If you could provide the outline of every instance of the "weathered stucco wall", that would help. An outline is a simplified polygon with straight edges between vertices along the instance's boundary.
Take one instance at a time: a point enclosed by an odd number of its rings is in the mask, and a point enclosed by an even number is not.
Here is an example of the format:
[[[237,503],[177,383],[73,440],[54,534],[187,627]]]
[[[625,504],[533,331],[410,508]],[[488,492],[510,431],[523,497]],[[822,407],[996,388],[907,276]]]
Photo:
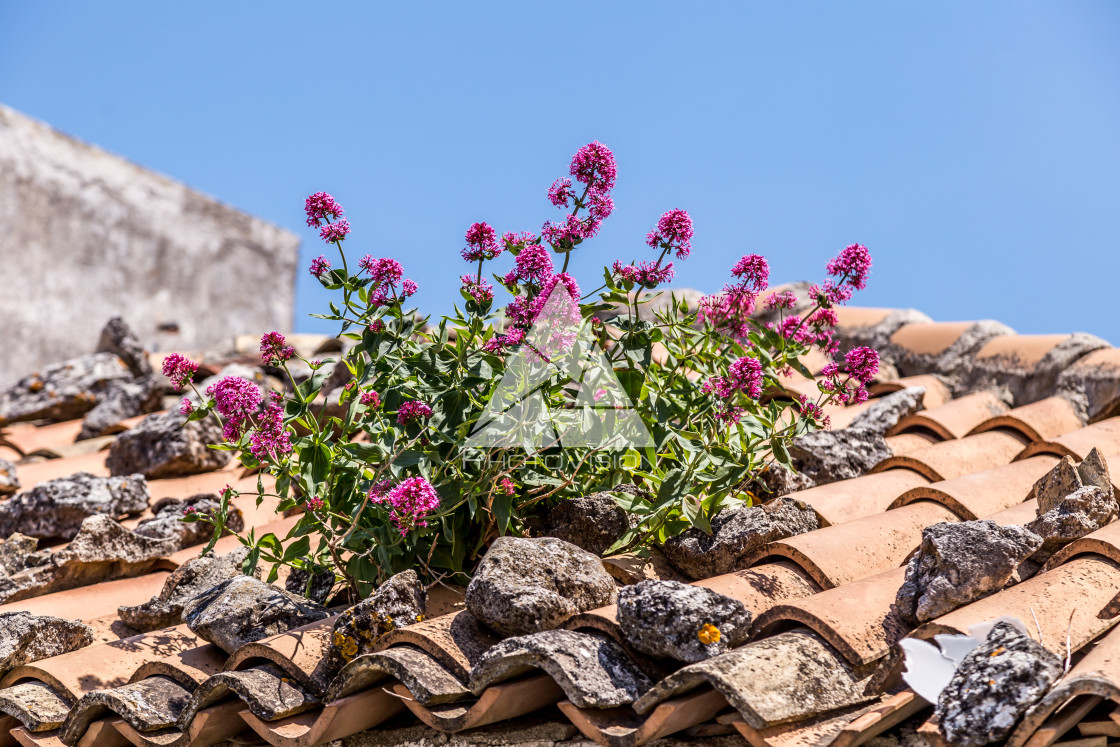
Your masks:
[[[145,344],[158,347],[168,336],[156,333],[161,324],[178,325],[177,349],[200,349],[228,341],[235,333],[291,329],[299,239],[294,234],[220,203],[181,184],[63,134],[6,107],[0,106],[0,387],[41,365],[91,351],[107,318],[121,314]]]

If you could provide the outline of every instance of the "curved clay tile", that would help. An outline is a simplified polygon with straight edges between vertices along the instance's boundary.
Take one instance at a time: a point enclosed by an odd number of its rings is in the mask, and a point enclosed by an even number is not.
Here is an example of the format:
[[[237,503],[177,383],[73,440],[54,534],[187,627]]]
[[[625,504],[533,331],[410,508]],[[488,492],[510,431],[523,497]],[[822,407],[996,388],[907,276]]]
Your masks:
[[[225,668],[226,656],[222,650],[212,644],[205,644],[198,647],[175,652],[170,655],[145,661],[132,675],[129,682],[136,682],[153,676],[165,676],[180,682],[191,680],[200,684],[215,674],[220,673]]]
[[[270,663],[259,667],[233,672],[223,672],[213,676],[194,690],[181,712],[177,724],[180,730],[187,728],[197,713],[231,696],[239,698],[252,714],[269,721],[287,717],[315,709],[320,703],[319,699],[285,676],[284,672]]]
[[[1034,498],[984,518],[989,519],[1001,526],[1015,525],[1022,526],[1037,518],[1037,502]]]
[[[884,349],[891,335],[907,324],[928,323],[932,321],[927,315],[913,309],[888,309],[840,306],[834,309],[838,322],[834,329],[834,337],[840,345],[841,350],[847,350],[859,346],[867,346],[877,350]]]
[[[374,647],[375,651],[382,651],[397,644],[407,644],[417,647],[432,656],[460,681],[468,681],[471,669],[488,649],[499,641],[500,637],[490,631],[468,612],[460,611],[455,613],[444,615],[390,631],[378,639]]]
[[[424,705],[429,706],[458,701],[471,697],[471,693],[461,681],[456,678],[432,657],[420,649],[406,645],[398,645],[383,651],[357,656],[346,665],[333,680],[325,700],[332,701],[348,696],[388,679],[395,679],[406,685],[414,697]]]
[[[878,396],[895,392],[911,387],[921,386],[927,390],[923,396],[923,409],[930,410],[941,406],[952,400],[952,393],[948,386],[938,377],[932,374],[922,374],[914,376],[902,377],[872,384],[869,388],[871,394]]]
[[[709,721],[728,706],[727,700],[719,691],[711,689],[702,689],[661,702],[647,716],[640,716],[627,709],[582,709],[565,700],[558,704],[560,709],[583,735],[597,743],[611,747],[636,747]]]
[[[0,712],[16,719],[28,730],[35,732],[57,729],[67,717],[73,700],[43,682],[31,681],[18,684],[0,689]]]
[[[321,696],[329,685],[325,671],[325,659],[331,643],[331,635],[337,615],[319,620],[258,641],[245,644],[230,656],[224,667],[225,671],[237,671],[247,669],[267,662],[275,665],[309,690]]]
[[[234,698],[195,713],[186,730],[168,729],[154,733],[139,731],[122,719],[111,720],[111,726],[131,744],[137,747],[207,747],[230,739],[246,731],[246,721],[238,714],[245,709],[245,704]],[[91,725],[91,730],[96,726],[97,722]]]
[[[1064,719],[1070,727],[1082,718],[1102,699],[1108,699],[1120,704],[1120,631],[1114,631],[1107,634],[1064,676],[1049,690],[1039,703],[1030,709],[1007,742],[1008,747],[1024,747],[1039,730],[1050,727],[1051,733],[1045,736],[1060,737],[1062,732],[1053,716],[1065,704],[1075,698],[1092,695],[1092,704],[1076,719]],[[1080,703],[1084,708],[1085,701]]]
[[[541,674],[489,686],[476,701],[425,707],[412,698],[410,691],[402,684],[393,685],[393,690],[409,710],[425,724],[443,733],[452,733],[518,717],[557,703],[564,697],[564,692],[551,676]]]
[[[777,605],[757,619],[754,638],[765,637],[777,627],[798,624],[806,626],[821,636],[855,667],[870,667],[889,653],[891,646],[911,629],[892,609],[897,593],[905,577],[905,568],[899,567],[802,599]]]
[[[1075,540],[1058,551],[1045,564],[1044,569],[1050,569],[1061,565],[1078,556],[1085,555],[1100,555],[1120,564],[1120,522],[1115,521],[1085,536]]]
[[[862,676],[824,640],[813,631],[798,628],[747,644],[731,651],[683,667],[659,682],[634,703],[634,709],[638,714],[649,713],[659,704],[702,687],[710,687],[719,692],[747,723],[756,728],[794,721],[875,699],[875,695],[866,693],[867,678]]]
[[[985,421],[973,428],[969,435],[999,428],[1008,428],[1020,432],[1030,441],[1045,441],[1076,430],[1085,425],[1071,401],[1064,397],[1054,396],[1030,404],[1015,408]]]
[[[75,473],[84,471],[102,477],[109,477],[109,471],[104,463],[106,455],[103,451],[83,455],[58,459],[50,459],[40,462],[22,464],[17,467],[17,473],[25,490],[45,481],[69,476]]]
[[[77,419],[43,426],[36,426],[22,423],[10,425],[0,433],[0,441],[10,445],[25,456],[39,450],[48,450],[74,444],[82,428],[82,419]]]
[[[331,742],[372,728],[405,710],[404,700],[378,687],[360,692],[327,704],[320,710],[312,711],[278,720],[267,721],[260,718],[240,704],[242,725],[248,724],[257,735],[274,747],[310,747]],[[203,716],[204,710],[196,718]],[[192,746],[198,742],[191,741]]]
[[[898,567],[920,545],[923,528],[939,522],[955,522],[959,520],[951,510],[936,502],[923,501],[846,523],[826,527],[770,543],[746,558],[746,562],[785,557],[798,564],[823,588],[830,589]]]
[[[976,322],[937,322],[909,324],[901,328],[890,337],[891,344],[902,348],[911,353],[918,355],[936,357],[949,350]]]
[[[877,464],[870,473],[877,473],[896,468],[911,469],[935,482],[954,478],[1008,464],[1024,453],[1025,438],[1015,432],[996,430],[959,439],[935,443],[924,449],[910,454],[891,457]]]
[[[895,469],[818,486],[794,493],[793,497],[806,503],[816,512],[825,525],[836,525],[885,511],[897,498],[908,490],[930,483],[928,478],[914,471],[905,469]]]
[[[123,686],[132,681],[133,674],[147,661],[166,657],[178,652],[199,647],[205,643],[191,632],[184,624],[111,642],[91,646],[15,668],[0,679],[0,687],[25,679],[35,679],[50,685],[55,691],[75,702],[84,694],[96,690]],[[183,674],[172,677],[188,690],[196,687],[194,680]]]
[[[914,631],[913,637],[930,640],[937,634],[966,634],[971,625],[1007,615],[1018,617],[1036,637],[1035,618],[1041,630],[1041,643],[1053,652],[1065,656],[1067,632],[1075,652],[1113,625],[1114,618],[1101,616],[1120,588],[1120,565],[1100,556],[1081,556],[1015,585],[964,606],[925,624]]]
[[[903,494],[891,505],[892,509],[911,504],[916,501],[935,501],[947,507],[963,520],[970,520],[986,518],[1018,504],[1027,499],[1036,481],[1049,471],[1057,462],[1057,458],[1049,455],[1041,455],[1006,465],[959,477],[914,488]]]
[[[922,431],[917,431],[899,435],[886,437],[885,441],[893,456],[905,456],[913,454],[941,440],[935,434]]]
[[[1107,454],[1120,453],[1120,417],[1114,417],[1062,435],[1050,441],[1032,443],[1025,448],[1019,456],[1020,459],[1039,454],[1052,454],[1060,457],[1068,455],[1079,461],[1083,460],[1094,447]]]
[[[1010,409],[996,393],[990,390],[985,390],[952,400],[939,407],[918,412],[901,419],[887,434],[893,436],[913,430],[924,430],[932,432],[946,440],[962,438],[982,422],[1005,413]]]
[[[845,306],[839,306],[834,309],[837,320],[836,327],[841,330],[858,329],[863,329],[875,327],[887,320],[889,316],[898,310],[888,308]]]
[[[1088,354],[1062,372],[1057,383],[1057,390],[1082,396],[1087,400],[1088,419],[1092,422],[1120,415],[1120,348],[1105,348]]]
[[[830,418],[830,428],[837,430],[842,429],[847,427],[862,414],[874,405],[874,399],[861,403],[844,406],[830,404],[823,407],[824,414]]]
[[[118,607],[143,604],[161,591],[169,572],[165,570],[157,570],[142,576],[113,580],[7,603],[0,605],[0,613],[14,611],[25,611],[38,615],[48,615],[69,619],[88,621],[112,615],[116,617]]]

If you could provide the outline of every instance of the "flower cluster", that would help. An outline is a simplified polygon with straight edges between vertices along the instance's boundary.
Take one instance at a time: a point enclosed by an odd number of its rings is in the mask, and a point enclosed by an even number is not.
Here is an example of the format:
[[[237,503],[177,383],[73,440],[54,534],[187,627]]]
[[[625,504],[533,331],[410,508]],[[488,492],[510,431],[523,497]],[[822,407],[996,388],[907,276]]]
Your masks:
[[[849,301],[855,290],[861,290],[865,288],[872,264],[870,253],[864,245],[852,244],[844,248],[835,259],[830,260],[826,266],[826,272],[830,277],[820,286],[813,285],[808,292],[821,306],[843,305]]]
[[[729,423],[738,421],[743,409],[735,403],[735,396],[740,393],[757,400],[762,394],[763,376],[761,362],[755,358],[746,356],[738,359],[730,365],[727,377],[717,376],[711,377],[705,381],[701,388],[704,392],[714,395],[717,400],[717,419]]]
[[[400,425],[405,425],[429,418],[433,412],[431,408],[426,404],[420,401],[409,401],[404,403],[399,407],[397,417],[397,423]]]
[[[493,285],[484,280],[480,280],[468,274],[464,274],[460,278],[462,285],[461,290],[482,308],[493,300]]]
[[[743,256],[732,268],[732,274],[737,278],[736,282],[725,285],[721,293],[703,298],[700,304],[700,317],[717,329],[737,338],[745,338],[749,329],[749,319],[754,311],[758,296],[768,288],[769,268],[767,261],[760,255],[752,254]]]
[[[321,279],[323,275],[330,271],[331,267],[331,262],[321,255],[320,256],[312,260],[309,270],[310,273],[317,278]]]
[[[613,152],[597,140],[580,148],[573,157],[570,166],[570,174],[579,182],[587,185],[588,189],[611,190],[615,185],[617,174],[617,167]]]
[[[325,241],[329,243],[343,241],[350,232],[350,226],[347,219],[343,218],[333,223],[329,223],[320,229],[320,237]]]
[[[164,358],[162,369],[164,375],[169,378],[175,391],[182,391],[192,380],[198,368],[198,364],[177,353],[173,353]]]
[[[574,202],[574,210],[561,222],[546,221],[542,228],[542,239],[558,251],[566,252],[582,241],[597,235],[602,221],[611,215],[615,206],[609,191],[616,185],[617,167],[612,151],[600,142],[592,142],[579,149],[572,159],[570,166],[570,175],[585,186],[584,196],[578,198],[570,178],[557,179],[550,187],[548,193],[549,201],[558,208],[566,208]],[[579,218],[577,214],[580,208],[587,208],[588,214],[586,218]]]
[[[281,333],[274,331],[265,334],[261,339],[260,350],[263,362],[267,365],[279,365],[293,357],[295,353],[294,346],[287,345],[285,337]]]
[[[553,205],[559,208],[565,208],[569,207],[569,201],[577,199],[575,193],[572,187],[572,181],[568,178],[558,178],[550,187],[548,193],[548,198]]]
[[[467,231],[465,236],[468,246],[462,250],[461,254],[466,261],[471,262],[493,259],[502,253],[505,249],[497,243],[495,230],[485,222],[475,222]]]
[[[856,347],[846,353],[843,366],[833,363],[826,366],[820,372],[822,379],[818,385],[822,392],[831,395],[833,400],[842,405],[863,403],[869,398],[867,387],[878,373],[880,362],[878,353],[869,347]]]
[[[633,283],[637,286],[649,289],[655,288],[659,285],[669,282],[674,278],[675,272],[671,262],[662,267],[659,262],[644,261],[624,266],[621,261],[616,260],[612,266],[613,273],[624,281]]]
[[[181,402],[179,410],[180,414],[185,415],[190,415],[194,411],[195,407],[194,403],[188,398],[184,397]]]
[[[362,392],[359,399],[361,404],[371,409],[379,407],[381,403],[380,395],[375,391],[370,390]]]
[[[440,500],[433,486],[424,477],[410,477],[390,489],[383,483],[377,483],[369,490],[369,499],[371,503],[387,505],[391,520],[402,536],[407,535],[410,530],[417,527],[427,527],[426,517],[439,508]]]
[[[305,507],[310,511],[315,512],[323,510],[326,506],[325,502],[320,496],[316,496],[306,501]]]
[[[386,306],[401,302],[417,292],[418,288],[416,283],[409,279],[402,280],[403,268],[397,260],[390,258],[375,258],[370,255],[365,255],[359,262],[360,268],[369,273],[372,281],[369,287],[369,302],[371,307]]]
[[[263,462],[270,458],[276,459],[291,452],[292,448],[290,440],[290,435],[284,424],[284,408],[283,399],[279,393],[271,392],[269,399],[269,403],[258,419],[257,427],[250,437],[250,451],[258,460]]]
[[[318,192],[309,196],[305,202],[305,212],[307,216],[307,227],[319,227],[333,219],[339,218],[343,213],[343,209],[330,194],[323,192]]]
[[[655,229],[647,234],[646,241],[647,245],[652,248],[661,248],[666,251],[675,250],[678,259],[684,259],[689,256],[693,234],[693,223],[688,213],[680,209],[672,209],[661,216]]]
[[[223,435],[227,441],[237,442],[248,426],[250,418],[258,409],[261,403],[261,391],[257,385],[241,377],[227,376],[207,388],[206,393],[214,398],[216,411],[223,419]]]

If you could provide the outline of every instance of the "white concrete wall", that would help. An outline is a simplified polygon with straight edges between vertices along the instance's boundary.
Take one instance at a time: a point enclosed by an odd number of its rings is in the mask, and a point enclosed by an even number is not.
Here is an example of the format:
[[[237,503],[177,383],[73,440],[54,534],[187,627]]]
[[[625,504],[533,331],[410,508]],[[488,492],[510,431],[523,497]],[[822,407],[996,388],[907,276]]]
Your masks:
[[[176,323],[180,329],[176,348],[192,350],[220,344],[240,332],[291,329],[299,239],[294,234],[220,203],[181,184],[70,137],[13,110],[0,105],[0,387],[9,384],[40,365],[92,351],[104,322],[115,313],[123,316],[147,345],[167,344],[165,335],[156,335],[159,324]]]

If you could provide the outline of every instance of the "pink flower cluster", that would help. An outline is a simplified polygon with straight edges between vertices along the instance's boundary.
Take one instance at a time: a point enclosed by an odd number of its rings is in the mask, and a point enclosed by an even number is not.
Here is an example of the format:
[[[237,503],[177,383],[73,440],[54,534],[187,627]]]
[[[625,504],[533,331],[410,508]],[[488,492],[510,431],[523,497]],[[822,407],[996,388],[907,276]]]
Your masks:
[[[597,235],[601,222],[611,215],[615,206],[609,191],[615,186],[617,175],[617,166],[612,152],[604,145],[596,141],[581,147],[573,157],[570,166],[570,175],[586,186],[583,198],[577,197],[570,178],[557,179],[548,190],[549,201],[558,208],[566,208],[574,201],[576,209],[561,222],[546,221],[542,228],[542,238],[557,250],[568,251],[581,241]],[[579,208],[588,208],[587,218],[580,218],[575,214]]]
[[[832,400],[843,405],[863,403],[868,399],[867,387],[878,373],[880,362],[878,352],[868,347],[856,347],[846,353],[843,367],[834,363],[825,366],[820,373],[824,380],[818,385],[822,391],[830,395]]]
[[[675,249],[677,258],[684,259],[689,256],[693,234],[693,223],[688,213],[680,209],[672,209],[661,216],[655,229],[647,234],[646,241],[647,245],[652,248],[661,248],[667,251]]]
[[[424,419],[430,418],[433,412],[428,405],[420,401],[409,401],[402,404],[398,409],[397,422],[400,425],[406,425]]]
[[[426,518],[440,507],[439,497],[434,488],[424,477],[413,477],[403,480],[390,489],[385,482],[378,483],[371,487],[368,495],[371,503],[387,506],[391,520],[404,537],[412,528],[428,526]]]
[[[576,199],[576,195],[572,187],[572,181],[568,178],[558,178],[550,187],[548,193],[548,198],[553,205],[559,208],[565,208],[569,207],[569,201]]]
[[[499,482],[498,488],[507,495],[512,496],[515,492],[515,484],[507,477],[503,477]]]
[[[515,267],[502,279],[505,284],[511,286],[521,282],[531,283],[539,285],[552,276],[554,269],[551,253],[544,247],[538,244],[531,244],[522,249],[515,260]]]
[[[744,408],[735,404],[735,395],[741,393],[755,400],[761,396],[763,382],[762,365],[758,359],[747,356],[738,359],[730,365],[726,377],[712,377],[705,381],[700,390],[712,394],[718,399],[716,417],[721,421],[727,423],[738,422]]]
[[[192,380],[198,368],[198,364],[177,353],[172,353],[164,359],[162,367],[163,374],[169,378],[175,391],[182,391]]]
[[[767,261],[760,254],[744,255],[732,268],[732,274],[737,278],[736,282],[725,285],[721,293],[705,297],[701,300],[699,314],[701,318],[727,334],[740,338],[745,338],[749,330],[749,319],[754,310],[757,298],[768,287],[769,269]]]
[[[369,302],[371,307],[388,306],[401,302],[417,292],[418,288],[417,284],[409,279],[402,280],[403,268],[397,260],[390,258],[375,258],[370,255],[365,255],[359,262],[359,267],[369,273],[372,281],[369,288]]]
[[[287,345],[285,337],[281,333],[274,331],[265,334],[261,339],[260,350],[263,362],[268,365],[279,365],[293,357],[295,353],[294,347]]]
[[[363,392],[360,396],[360,403],[365,406],[372,409],[379,407],[381,403],[380,395],[375,391],[369,390]]]
[[[180,414],[185,415],[190,415],[194,411],[195,407],[193,402],[188,398],[184,397],[181,402],[179,410]]]
[[[238,442],[248,426],[250,418],[259,408],[261,401],[261,393],[257,385],[241,377],[227,376],[207,388],[206,393],[214,397],[216,410],[223,419],[223,435],[229,442]]]
[[[662,267],[659,262],[643,261],[634,264],[624,265],[617,259],[612,266],[613,273],[623,280],[648,289],[652,289],[663,283],[671,282],[675,275],[675,271],[671,262]]]
[[[321,255],[320,256],[312,260],[309,270],[310,274],[321,279],[323,275],[330,271],[331,267],[331,262]]]
[[[321,227],[323,223],[340,217],[343,213],[343,209],[330,194],[323,192],[317,192],[305,199],[305,210],[307,217],[307,227]]]
[[[334,242],[342,242],[351,231],[348,219],[343,218],[333,223],[329,223],[320,229],[320,237],[325,241],[329,243]]]
[[[842,305],[849,301],[855,290],[861,290],[865,288],[872,264],[870,253],[864,245],[852,244],[843,249],[836,258],[830,260],[826,266],[826,272],[830,277],[819,287],[815,285],[811,286],[809,293],[819,304],[827,306]]]
[[[306,501],[306,507],[308,511],[317,512],[322,510],[327,506],[324,500],[318,496],[316,496]]]
[[[617,174],[617,167],[615,159],[610,149],[597,140],[580,148],[573,157],[570,166],[570,174],[590,189],[612,190],[615,185]]]
[[[504,247],[500,246],[496,240],[496,232],[490,225],[484,222],[475,222],[467,231],[465,236],[468,246],[461,251],[464,259],[469,262],[492,259],[504,252]]]
[[[491,302],[493,298],[493,285],[484,280],[479,280],[475,277],[467,274],[461,276],[462,290],[469,296],[481,307]]]
[[[271,392],[268,405],[259,417],[257,427],[250,438],[250,452],[260,461],[264,461],[269,458],[276,459],[291,452],[292,448],[289,433],[283,423],[284,409],[283,400],[280,394],[276,392]]]

